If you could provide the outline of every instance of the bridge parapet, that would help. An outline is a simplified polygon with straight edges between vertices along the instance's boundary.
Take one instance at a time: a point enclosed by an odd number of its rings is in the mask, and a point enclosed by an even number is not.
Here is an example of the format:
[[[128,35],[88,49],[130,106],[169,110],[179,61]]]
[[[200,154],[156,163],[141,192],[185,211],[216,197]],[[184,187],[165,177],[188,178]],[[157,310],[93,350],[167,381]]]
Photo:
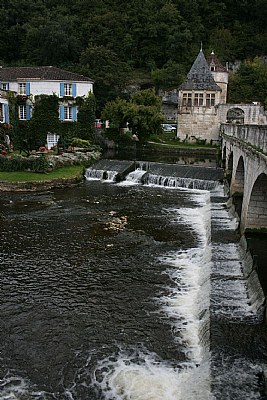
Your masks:
[[[220,133],[223,134],[236,138],[245,143],[266,154],[267,154],[267,125],[253,125],[233,124],[229,124],[225,123],[221,125]]]

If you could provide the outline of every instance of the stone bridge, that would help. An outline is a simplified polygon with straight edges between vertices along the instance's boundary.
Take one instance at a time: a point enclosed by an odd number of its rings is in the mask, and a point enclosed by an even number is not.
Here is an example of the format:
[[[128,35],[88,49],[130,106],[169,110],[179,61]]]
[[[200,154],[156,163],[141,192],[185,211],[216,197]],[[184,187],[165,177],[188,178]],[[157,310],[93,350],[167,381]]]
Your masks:
[[[220,134],[222,141],[222,158],[226,174],[229,178],[230,182],[230,196],[233,198],[239,198],[240,202],[240,233],[242,234],[249,230],[258,230],[267,232],[267,125],[221,124]]]

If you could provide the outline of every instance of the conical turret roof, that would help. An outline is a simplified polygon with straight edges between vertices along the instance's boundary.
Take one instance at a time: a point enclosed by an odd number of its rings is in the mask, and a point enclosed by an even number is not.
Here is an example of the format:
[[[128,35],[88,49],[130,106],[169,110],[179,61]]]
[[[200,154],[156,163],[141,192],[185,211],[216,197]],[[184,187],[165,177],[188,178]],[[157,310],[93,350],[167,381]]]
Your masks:
[[[216,84],[204,55],[202,49],[201,49],[187,76],[186,80],[179,88],[179,90],[204,90],[217,91],[221,91],[221,88]]]

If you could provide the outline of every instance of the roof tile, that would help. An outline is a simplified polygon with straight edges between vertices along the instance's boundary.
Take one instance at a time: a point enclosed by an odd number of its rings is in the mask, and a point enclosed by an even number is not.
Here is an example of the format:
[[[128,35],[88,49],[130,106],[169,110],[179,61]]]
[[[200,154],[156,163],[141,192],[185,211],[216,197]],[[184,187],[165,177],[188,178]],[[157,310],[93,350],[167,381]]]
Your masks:
[[[44,80],[61,81],[90,82],[94,81],[90,78],[79,74],[64,70],[51,66],[42,66],[38,67],[0,67],[0,81],[4,82],[5,81],[33,80]]]

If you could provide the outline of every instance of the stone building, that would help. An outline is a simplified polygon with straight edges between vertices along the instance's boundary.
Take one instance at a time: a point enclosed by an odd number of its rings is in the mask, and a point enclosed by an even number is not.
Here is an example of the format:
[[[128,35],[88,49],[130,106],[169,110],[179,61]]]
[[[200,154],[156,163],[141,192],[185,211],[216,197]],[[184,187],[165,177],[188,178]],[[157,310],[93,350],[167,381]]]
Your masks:
[[[218,61],[212,52],[209,65],[201,49],[187,76],[185,82],[179,87],[178,98],[178,106],[177,121],[178,119],[177,135],[181,140],[190,141],[204,140],[207,142],[218,140],[220,120],[218,113],[218,108],[220,104],[226,104],[228,77],[228,71]]]
[[[207,143],[215,142],[219,140],[220,127],[222,123],[259,125],[266,124],[267,117],[262,106],[258,103],[246,104],[227,104],[228,69],[221,64],[213,52],[206,60],[203,51],[201,49],[187,76],[185,82],[180,85],[178,92],[177,131],[177,136],[180,140],[188,142],[194,142],[201,141]]]

